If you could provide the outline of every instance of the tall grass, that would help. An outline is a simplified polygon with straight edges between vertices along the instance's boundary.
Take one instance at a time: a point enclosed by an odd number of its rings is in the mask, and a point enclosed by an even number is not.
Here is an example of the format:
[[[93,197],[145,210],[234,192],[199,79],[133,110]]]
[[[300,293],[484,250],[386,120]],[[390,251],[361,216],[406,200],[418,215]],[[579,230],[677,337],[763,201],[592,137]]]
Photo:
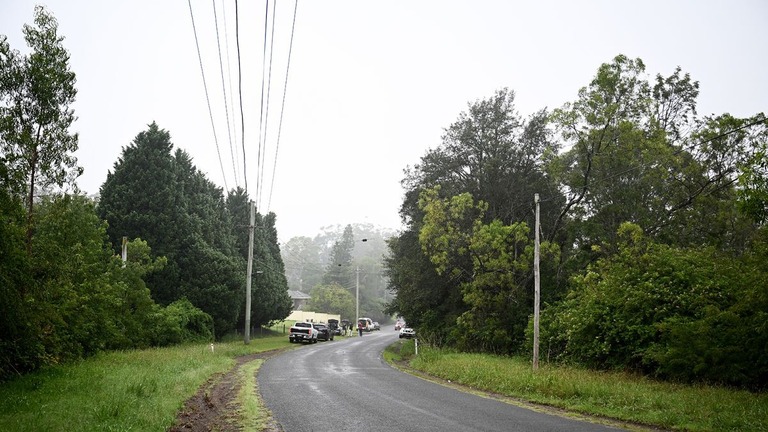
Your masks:
[[[412,358],[410,366],[434,376],[479,389],[582,413],[677,430],[704,431],[768,431],[768,395],[710,386],[690,386],[654,381],[638,376],[620,373],[597,372],[565,366],[545,365],[534,373],[529,359],[515,358],[476,354],[453,353],[420,346],[418,356]]]
[[[78,363],[51,367],[0,385],[0,431],[163,431],[171,426],[183,404],[211,375],[231,369],[237,356],[288,346],[287,338],[276,336],[254,340],[247,346],[240,341],[215,344],[213,352],[207,343],[167,348],[104,353]]]

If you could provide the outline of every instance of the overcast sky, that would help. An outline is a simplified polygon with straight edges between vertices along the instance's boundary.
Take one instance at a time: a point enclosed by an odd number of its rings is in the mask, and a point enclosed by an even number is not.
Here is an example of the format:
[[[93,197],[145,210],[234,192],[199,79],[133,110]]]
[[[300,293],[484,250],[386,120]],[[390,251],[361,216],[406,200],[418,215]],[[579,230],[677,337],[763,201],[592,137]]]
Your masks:
[[[80,134],[78,160],[85,171],[77,184],[89,194],[96,193],[122,151],[152,121],[170,132],[174,145],[187,151],[212,182],[230,189],[247,181],[250,194],[256,198],[257,183],[261,185],[260,211],[275,211],[280,241],[299,235],[315,236],[324,225],[368,223],[399,230],[403,170],[440,143],[442,133],[472,101],[490,96],[503,86],[515,90],[518,112],[525,117],[544,107],[555,108],[575,98],[579,89],[589,83],[600,64],[621,53],[644,61],[650,76],[671,74],[678,65],[700,83],[699,115],[726,113],[744,117],[768,110],[768,0],[678,1],[445,1],[337,1],[299,0],[274,185],[271,189],[294,2],[282,0],[270,6],[269,17],[275,10],[274,43],[266,136],[261,156],[264,169],[259,169],[259,136],[262,90],[265,1],[239,1],[240,35],[247,177],[243,176],[243,144],[240,131],[238,100],[234,1],[216,1],[226,89],[222,86],[212,1],[191,1],[218,143],[218,153],[205,94],[188,1],[180,0],[87,1],[83,0],[0,0],[0,33],[8,36],[13,49],[28,52],[21,31],[23,23],[32,23],[35,3],[45,4],[56,17],[77,78],[76,120],[73,129]],[[228,128],[224,94],[230,105],[229,117],[237,124]]]

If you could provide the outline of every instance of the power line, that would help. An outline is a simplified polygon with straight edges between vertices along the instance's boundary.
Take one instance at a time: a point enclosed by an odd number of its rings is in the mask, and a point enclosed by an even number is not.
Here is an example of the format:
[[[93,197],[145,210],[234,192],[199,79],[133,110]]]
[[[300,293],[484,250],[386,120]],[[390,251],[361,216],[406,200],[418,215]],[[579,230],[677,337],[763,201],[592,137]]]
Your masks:
[[[264,89],[265,81],[266,55],[269,8],[269,0],[267,0],[266,5],[264,31],[263,56],[262,59],[262,76],[261,95],[260,110],[259,133],[257,159],[257,170],[261,167],[262,151],[262,137],[264,109]],[[256,176],[257,181],[256,190],[256,199],[257,205],[260,204],[259,193],[260,195],[260,175],[257,171]]]
[[[264,157],[262,160],[262,164],[260,168],[260,186],[258,194],[259,202],[261,202],[264,185],[263,186],[264,178],[264,166],[266,162],[266,149],[268,125],[268,116],[270,103],[271,85],[272,65],[273,61],[274,45],[275,20],[276,10],[276,1],[273,5],[272,24],[270,47],[269,71],[267,85],[267,96],[264,114]]]
[[[267,213],[270,208],[276,173],[278,154],[280,142],[282,125],[288,80],[294,35],[298,0],[295,0],[293,19],[287,64],[285,77],[283,97],[282,100],[276,145],[273,170],[267,207]]]
[[[194,18],[191,4],[191,0],[188,0],[189,9],[190,13],[197,50],[206,99],[210,117],[217,154],[219,160],[224,184],[226,189],[229,189],[227,185],[226,176],[224,171],[222,159],[220,153],[212,112],[209,95],[205,78],[202,60]]]
[[[231,132],[234,136],[234,142],[237,143],[236,124],[234,119],[234,99],[232,95],[232,88],[233,90],[231,69],[230,50],[228,40],[228,36],[229,32],[227,26],[226,7],[225,9],[226,2],[222,2],[223,21],[224,25],[225,45],[226,57],[229,97],[229,101],[233,101],[230,105],[230,108],[233,120],[230,126]],[[238,167],[234,172],[237,179],[239,175],[239,153],[237,146],[235,144],[235,162]]]
[[[239,186],[239,180],[237,174],[237,169],[235,163],[235,159],[231,131],[229,113],[229,106],[227,98],[226,84],[225,83],[223,65],[220,42],[218,22],[215,0],[212,0],[217,43],[222,89],[224,100],[228,137],[234,177],[236,186]]]
[[[243,107],[242,94],[242,83],[241,58],[239,32],[238,0],[235,0],[236,30],[237,59],[238,61],[238,85],[239,101],[241,120],[241,135],[243,155],[243,172],[245,191],[247,195],[248,189],[245,142],[245,128]]]

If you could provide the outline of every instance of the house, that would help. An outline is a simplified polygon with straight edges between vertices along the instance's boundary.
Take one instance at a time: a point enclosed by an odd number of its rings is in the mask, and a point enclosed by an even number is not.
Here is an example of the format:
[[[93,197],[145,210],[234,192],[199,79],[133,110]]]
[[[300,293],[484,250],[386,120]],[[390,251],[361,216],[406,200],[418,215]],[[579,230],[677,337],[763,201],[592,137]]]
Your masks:
[[[311,296],[303,292],[296,290],[288,290],[288,293],[293,302],[292,310],[297,311],[301,310],[306,303],[311,297]]]

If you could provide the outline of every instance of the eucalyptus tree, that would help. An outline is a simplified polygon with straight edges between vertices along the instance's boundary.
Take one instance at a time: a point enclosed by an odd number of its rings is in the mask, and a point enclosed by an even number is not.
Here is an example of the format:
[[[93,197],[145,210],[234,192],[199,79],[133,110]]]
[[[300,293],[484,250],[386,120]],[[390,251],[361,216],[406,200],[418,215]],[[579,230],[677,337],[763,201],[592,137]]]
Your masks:
[[[296,290],[307,292],[313,288],[321,282],[325,269],[320,256],[321,250],[320,246],[309,237],[302,236],[292,238],[285,243],[281,249],[282,256],[286,270],[286,276],[289,287]]]
[[[64,37],[58,34],[58,22],[43,6],[35,6],[34,25],[24,25],[23,34],[31,52],[26,56],[10,48],[6,35],[0,35],[0,129],[0,162],[3,167],[0,173],[14,193],[26,195],[27,224],[27,247],[30,252],[33,229],[33,217],[35,194],[37,190],[51,186],[75,185],[75,180],[82,172],[73,153],[78,149],[78,135],[68,130],[76,118],[71,107],[77,94],[75,73],[70,70],[70,55],[63,45]]]
[[[342,233],[341,238],[335,241],[331,250],[325,273],[322,280],[324,284],[330,284],[335,283],[348,289],[354,289],[355,285],[355,278],[352,253],[355,246],[355,240],[352,227],[351,225],[347,225]]]
[[[567,150],[549,164],[549,170],[561,183],[567,197],[552,232],[570,223],[574,243],[588,250],[594,245],[614,244],[618,225],[627,221],[639,224],[649,235],[678,244],[704,244],[723,235],[722,225],[740,225],[739,216],[727,210],[734,208],[734,186],[745,151],[745,139],[735,132],[740,123],[728,115],[699,119],[695,116],[699,84],[678,68],[668,77],[657,75],[654,82],[647,80],[643,61],[619,55],[612,62],[601,65],[591,83],[579,91],[577,99],[554,111],[552,119]]]
[[[456,321],[469,307],[464,300],[461,286],[473,280],[474,268],[471,258],[465,254],[455,254],[450,275],[436,273],[434,265],[419,245],[418,238],[426,225],[424,211],[418,204],[423,191],[439,186],[443,197],[459,196],[466,193],[474,200],[485,202],[487,207],[479,219],[485,223],[497,220],[506,225],[523,222],[534,226],[534,194],[539,193],[548,198],[542,204],[542,218],[552,226],[564,199],[546,168],[559,150],[547,127],[548,113],[544,109],[524,119],[515,110],[513,91],[503,88],[490,97],[469,104],[467,111],[460,113],[458,119],[445,129],[441,145],[428,151],[418,164],[408,169],[402,183],[405,190],[405,197],[400,213],[407,227],[397,240],[390,241],[390,255],[386,261],[392,290],[397,293],[397,298],[389,307],[390,311],[403,313],[409,321],[415,320],[427,327],[448,329],[434,339],[448,343],[458,341]],[[465,220],[455,228],[468,236],[473,230],[473,220]]]

